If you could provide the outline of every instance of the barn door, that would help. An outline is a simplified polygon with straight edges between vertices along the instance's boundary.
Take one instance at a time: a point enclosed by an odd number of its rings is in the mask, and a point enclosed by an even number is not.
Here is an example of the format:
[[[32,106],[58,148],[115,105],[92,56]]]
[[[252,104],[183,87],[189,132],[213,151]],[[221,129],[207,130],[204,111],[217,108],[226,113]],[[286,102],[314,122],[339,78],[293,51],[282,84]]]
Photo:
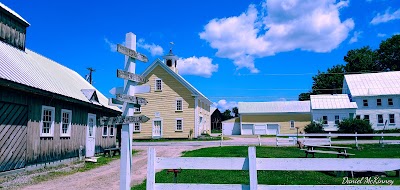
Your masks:
[[[26,163],[27,136],[28,109],[27,106],[2,102],[0,102],[0,172],[24,168]]]

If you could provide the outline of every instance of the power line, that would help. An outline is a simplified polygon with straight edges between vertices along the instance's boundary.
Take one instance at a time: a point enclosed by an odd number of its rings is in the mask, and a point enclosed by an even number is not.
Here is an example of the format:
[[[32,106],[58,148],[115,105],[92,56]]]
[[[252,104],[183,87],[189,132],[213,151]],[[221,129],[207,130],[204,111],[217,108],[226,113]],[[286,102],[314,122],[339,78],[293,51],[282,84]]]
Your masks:
[[[327,75],[341,75],[358,74],[364,74],[381,73],[387,73],[387,71],[370,71],[366,72],[352,72],[334,73],[321,72],[315,73],[273,73],[253,74],[238,74],[238,76],[294,76],[311,75],[316,75],[320,74]]]

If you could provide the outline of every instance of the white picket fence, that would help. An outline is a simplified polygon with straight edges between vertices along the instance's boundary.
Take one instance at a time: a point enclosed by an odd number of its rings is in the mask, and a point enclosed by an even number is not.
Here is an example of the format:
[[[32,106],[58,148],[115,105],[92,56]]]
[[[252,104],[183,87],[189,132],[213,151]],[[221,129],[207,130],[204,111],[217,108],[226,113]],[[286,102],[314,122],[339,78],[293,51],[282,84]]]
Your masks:
[[[400,137],[400,133],[389,133],[383,134],[385,133],[377,134],[356,134],[358,133],[350,134],[329,133],[331,132],[327,133],[315,134],[277,134],[276,137],[276,146],[283,145],[296,145],[298,137],[298,140],[307,141],[307,140],[312,141],[329,141],[330,144],[331,142],[331,137],[354,137],[354,142],[357,148],[358,146],[358,137],[381,137],[380,143],[384,144],[384,137]],[[317,137],[324,137],[327,139],[318,138],[314,138]],[[307,137],[315,137],[313,138],[305,138]]]
[[[146,190],[176,190],[180,189],[185,190],[199,190],[203,189],[212,190],[244,190],[248,189],[253,190],[259,189],[260,190],[266,189],[271,190],[289,190],[296,189],[303,190],[326,189],[351,189],[394,189],[393,186],[356,185],[259,185],[257,178],[257,170],[290,171],[379,171],[396,171],[400,170],[400,159],[384,159],[364,158],[360,159],[356,158],[349,158],[345,159],[341,158],[256,158],[256,147],[248,147],[248,158],[232,158],[198,157],[180,157],[176,158],[156,157],[156,152],[154,148],[148,148],[148,158],[147,179]],[[234,184],[193,184],[171,183],[155,183],[155,174],[157,169],[176,169],[215,170],[248,170],[250,178],[250,185]]]

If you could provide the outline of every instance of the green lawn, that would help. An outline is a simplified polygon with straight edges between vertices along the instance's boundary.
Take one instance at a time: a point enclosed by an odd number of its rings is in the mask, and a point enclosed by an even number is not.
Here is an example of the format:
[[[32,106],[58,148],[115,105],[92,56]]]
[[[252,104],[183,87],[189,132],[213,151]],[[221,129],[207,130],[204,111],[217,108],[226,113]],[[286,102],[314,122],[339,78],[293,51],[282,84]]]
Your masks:
[[[341,185],[343,178],[341,177],[337,177],[331,172],[327,173],[310,171],[258,171],[258,180],[259,184],[279,185]],[[249,184],[249,175],[248,171],[232,171],[198,170],[183,170],[182,173],[178,174],[178,183],[196,183],[219,184]],[[386,145],[382,149],[379,144],[373,144],[371,145],[359,145],[364,148],[360,151],[353,149],[347,152],[356,154],[351,158],[400,158],[400,145]],[[241,147],[236,146],[234,147],[217,147],[205,148],[184,153],[183,157],[247,157],[248,153],[248,147],[241,146]],[[256,147],[257,158],[295,158],[304,157],[305,153],[294,147]],[[173,174],[169,173],[169,174],[164,170],[156,174],[156,183],[173,183]],[[394,180],[394,185],[400,185],[400,178],[396,177],[387,177],[386,179]],[[318,154],[318,158],[335,158],[335,155],[322,154]],[[135,190],[145,189],[145,181],[141,184],[131,188]],[[395,172],[389,172],[389,176],[394,176]]]
[[[353,137],[342,138],[338,137],[339,138],[333,138],[330,140],[335,141],[342,141],[355,140],[355,138]],[[400,140],[400,137],[388,136],[383,138],[385,139],[383,140]],[[380,137],[373,137],[369,139],[363,139],[359,137],[358,136],[358,140],[379,140],[382,138]]]

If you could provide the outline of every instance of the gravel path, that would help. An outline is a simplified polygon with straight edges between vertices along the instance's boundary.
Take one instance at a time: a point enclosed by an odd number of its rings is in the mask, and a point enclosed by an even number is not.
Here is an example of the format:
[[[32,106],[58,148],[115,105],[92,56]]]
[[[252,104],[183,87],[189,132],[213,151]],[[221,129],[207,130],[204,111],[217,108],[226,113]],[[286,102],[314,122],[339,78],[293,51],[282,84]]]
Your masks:
[[[56,179],[42,182],[38,184],[22,187],[17,189],[30,190],[56,189],[58,190],[82,189],[89,190],[91,189],[96,190],[100,190],[119,189],[119,184],[120,160],[115,160],[109,164],[101,167],[84,172],[75,173],[71,175],[60,177]],[[140,183],[146,178],[147,168],[147,147],[143,146],[137,147],[134,146],[133,149],[141,151],[133,157],[133,173],[131,176],[131,182],[132,186]],[[159,146],[155,147],[158,156],[163,157],[177,157],[181,156],[182,152],[185,151],[203,148],[203,146],[181,146],[173,147]]]

